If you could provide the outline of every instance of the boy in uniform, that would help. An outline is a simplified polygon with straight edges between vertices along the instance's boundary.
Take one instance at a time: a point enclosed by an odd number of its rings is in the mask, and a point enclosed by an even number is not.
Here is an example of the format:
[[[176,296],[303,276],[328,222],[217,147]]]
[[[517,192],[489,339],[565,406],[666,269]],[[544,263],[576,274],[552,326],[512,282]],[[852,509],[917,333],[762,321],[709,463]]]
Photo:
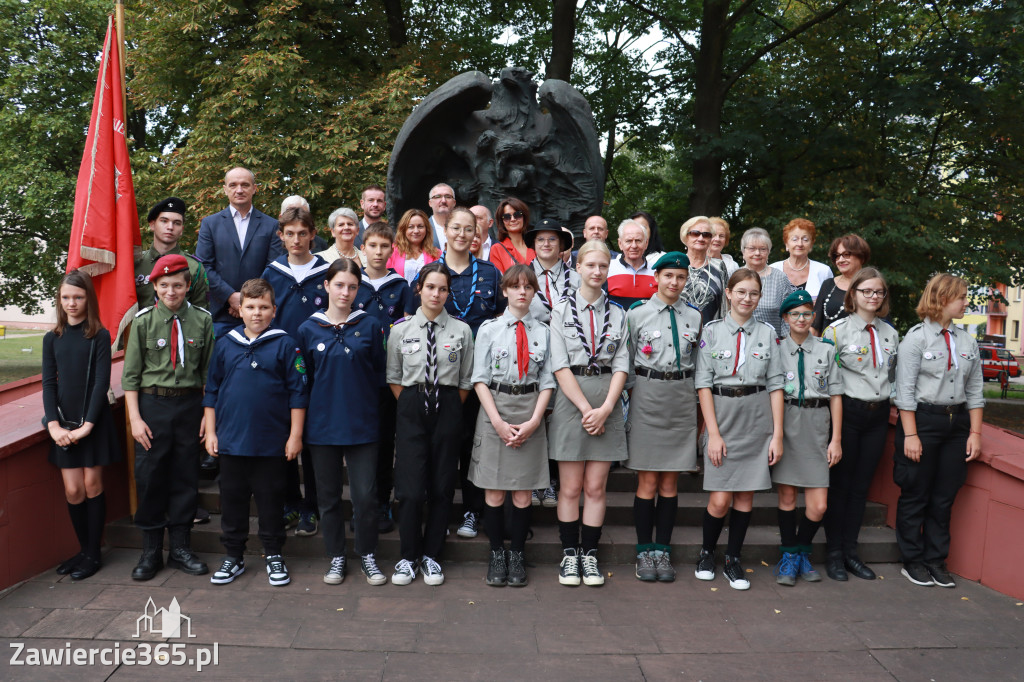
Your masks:
[[[394,233],[385,222],[373,222],[364,231],[362,248],[366,264],[353,307],[367,313],[379,322],[387,339],[393,324],[407,314],[412,315],[415,308],[412,291],[405,277],[385,265],[393,252]],[[377,469],[377,487],[379,507],[378,532],[387,533],[394,529],[390,499],[393,483],[394,456],[397,401],[389,387],[385,385],[380,389],[379,410],[379,431]]]
[[[212,359],[204,398],[206,447],[209,454],[221,460],[220,486],[222,513],[222,540],[226,554],[221,566],[210,578],[213,584],[228,584],[245,570],[243,555],[249,528],[249,501],[255,497],[259,521],[259,533],[265,554],[270,585],[285,585],[291,581],[281,553],[285,538],[284,518],[281,513],[285,499],[288,461],[295,460],[302,448],[302,434],[308,400],[305,363],[295,341],[283,330],[269,328],[276,310],[273,290],[266,280],[254,279],[244,283],[240,289],[240,313],[244,326],[231,331],[218,343]]]
[[[176,254],[183,255],[187,260],[191,283],[186,298],[192,305],[205,307],[208,303],[209,284],[205,269],[199,261],[182,250],[178,243],[183,232],[186,206],[182,199],[175,197],[169,197],[154,205],[150,210],[147,218],[153,241],[149,250],[137,252],[134,259],[134,266],[137,298],[140,309],[153,305],[156,300],[154,288],[150,280],[150,275],[157,260],[164,255]]]
[[[209,311],[185,301],[190,282],[189,263],[183,254],[171,254],[158,259],[150,276],[159,301],[136,315],[126,348],[122,379],[132,435],[142,448],[136,451],[135,471],[138,499],[135,523],[143,532],[143,552],[132,574],[134,580],[150,580],[163,566],[163,529],[168,528],[171,548],[166,564],[193,575],[204,575],[209,569],[190,551],[190,532],[196,512],[199,460],[196,455],[202,435],[202,394],[214,341],[213,324]]]
[[[290,206],[283,210],[278,219],[278,235],[287,252],[267,266],[261,277],[273,286],[277,303],[276,325],[294,339],[298,338],[298,328],[311,314],[327,309],[327,297],[324,282],[329,263],[311,250],[316,231],[310,212],[301,206]],[[292,460],[288,466],[288,479],[286,499],[283,511],[286,527],[296,526],[295,535],[300,536],[312,536],[318,532],[316,484],[312,460],[308,448],[303,448],[301,460],[305,487],[304,498],[299,486],[298,460]]]

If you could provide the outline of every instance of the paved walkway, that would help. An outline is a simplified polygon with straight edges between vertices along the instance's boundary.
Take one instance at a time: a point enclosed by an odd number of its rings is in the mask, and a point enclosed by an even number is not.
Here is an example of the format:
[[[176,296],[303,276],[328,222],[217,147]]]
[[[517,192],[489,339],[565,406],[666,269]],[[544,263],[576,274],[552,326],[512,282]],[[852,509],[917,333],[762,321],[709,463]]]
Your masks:
[[[268,586],[260,557],[250,556],[247,572],[232,585],[222,586],[166,569],[149,583],[137,584],[127,578],[138,553],[120,549],[109,552],[103,571],[77,584],[48,572],[0,594],[0,644],[4,651],[0,679],[265,679],[288,680],[678,680],[1010,680],[1024,677],[1024,606],[1009,597],[964,580],[956,590],[915,587],[900,576],[897,565],[876,565],[882,580],[776,586],[767,566],[753,566],[751,591],[734,592],[721,577],[712,583],[697,582],[686,565],[675,584],[644,584],[632,577],[632,566],[612,566],[604,588],[561,588],[552,565],[533,569],[528,588],[490,588],[483,584],[484,564],[447,565],[444,586],[372,587],[352,573],[340,587],[323,584],[321,561],[297,560],[291,563],[292,585],[276,588]],[[144,635],[150,641],[187,642],[186,657],[217,642],[219,664],[201,672],[174,666],[11,666],[12,643],[25,644],[19,660],[27,660],[29,648],[63,649],[115,647],[138,650],[146,644],[132,636],[150,596],[158,609],[176,598],[196,637],[166,640]]]

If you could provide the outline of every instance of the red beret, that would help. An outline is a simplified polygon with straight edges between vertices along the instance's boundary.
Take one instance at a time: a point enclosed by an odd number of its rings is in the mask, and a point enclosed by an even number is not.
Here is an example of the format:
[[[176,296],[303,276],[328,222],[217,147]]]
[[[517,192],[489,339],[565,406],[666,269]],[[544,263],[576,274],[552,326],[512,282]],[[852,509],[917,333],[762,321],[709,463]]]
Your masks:
[[[183,271],[188,270],[188,262],[184,255],[178,254],[169,254],[161,257],[155,262],[153,270],[149,278],[151,282],[154,282],[160,277],[177,273]]]

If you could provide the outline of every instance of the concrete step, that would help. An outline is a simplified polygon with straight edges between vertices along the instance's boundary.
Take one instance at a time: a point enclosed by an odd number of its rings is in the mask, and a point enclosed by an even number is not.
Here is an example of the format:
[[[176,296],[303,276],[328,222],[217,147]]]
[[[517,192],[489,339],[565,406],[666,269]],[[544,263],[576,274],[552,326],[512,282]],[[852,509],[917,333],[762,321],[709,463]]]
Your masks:
[[[613,564],[629,564],[635,560],[636,533],[631,525],[605,525],[600,548],[600,561]],[[863,528],[860,539],[860,556],[868,563],[898,561],[899,555],[894,533],[891,529],[871,526]],[[752,525],[748,531],[743,551],[744,560],[749,563],[763,561],[774,566],[779,557],[777,528],[766,525]],[[528,560],[536,564],[556,565],[562,554],[556,525],[533,525],[534,536],[527,544]],[[473,539],[457,538],[453,524],[442,560],[459,562],[486,561],[489,549],[488,540],[483,532]],[[695,562],[701,545],[701,527],[692,525],[676,527],[673,537],[673,556],[678,566]],[[220,541],[220,515],[213,514],[211,523],[195,527],[192,533],[192,546],[195,551],[217,555],[224,554]],[[283,552],[286,557],[324,558],[323,542],[319,536],[295,537],[290,530]],[[107,542],[114,547],[141,548],[141,532],[126,518],[107,525]],[[396,530],[380,536],[377,555],[383,564],[399,559],[399,538]],[[259,555],[262,546],[256,534],[256,520],[251,518],[247,553]],[[813,559],[820,562],[824,557],[823,536],[820,532]],[[728,538],[728,527],[720,540],[719,550],[723,551]],[[355,558],[352,548],[351,533],[347,533],[350,558]]]

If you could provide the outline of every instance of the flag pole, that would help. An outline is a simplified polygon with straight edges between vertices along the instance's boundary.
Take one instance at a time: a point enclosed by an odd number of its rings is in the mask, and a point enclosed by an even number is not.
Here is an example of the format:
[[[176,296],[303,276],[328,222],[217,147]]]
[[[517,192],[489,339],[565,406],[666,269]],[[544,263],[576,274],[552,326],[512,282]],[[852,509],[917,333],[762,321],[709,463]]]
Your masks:
[[[118,41],[121,78],[121,92],[123,103],[123,109],[125,117],[127,117],[126,76],[126,57],[125,42],[124,19],[124,7],[123,0],[115,0],[114,9],[115,25]]]

